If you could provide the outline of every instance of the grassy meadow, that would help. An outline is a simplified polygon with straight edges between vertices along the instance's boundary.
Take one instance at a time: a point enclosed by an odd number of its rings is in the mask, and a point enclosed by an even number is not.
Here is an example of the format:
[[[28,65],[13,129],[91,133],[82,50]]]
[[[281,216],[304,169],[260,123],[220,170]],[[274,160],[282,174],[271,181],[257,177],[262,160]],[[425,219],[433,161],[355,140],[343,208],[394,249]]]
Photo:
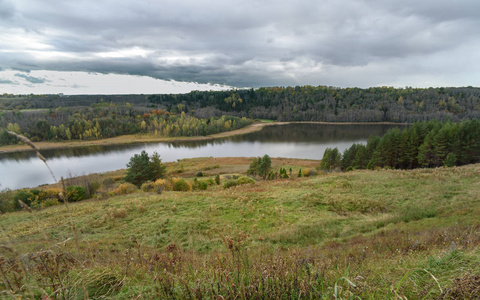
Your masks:
[[[49,207],[44,209],[3,214],[0,218],[0,298],[15,299],[19,296],[37,299],[265,299],[478,299],[480,295],[480,164],[438,169],[356,171],[326,174],[314,169],[320,165],[318,161],[290,159],[272,159],[274,169],[292,169],[292,178],[263,181],[224,189],[222,183],[230,177],[245,174],[251,158],[202,158],[181,160],[167,165],[169,176],[183,177],[192,182],[198,171],[203,173],[202,180],[221,175],[221,185],[209,184],[208,189],[189,192],[164,191],[160,194],[139,191],[125,195],[120,195]],[[299,169],[309,169],[313,176],[297,178]],[[121,177],[121,171],[101,176]]]

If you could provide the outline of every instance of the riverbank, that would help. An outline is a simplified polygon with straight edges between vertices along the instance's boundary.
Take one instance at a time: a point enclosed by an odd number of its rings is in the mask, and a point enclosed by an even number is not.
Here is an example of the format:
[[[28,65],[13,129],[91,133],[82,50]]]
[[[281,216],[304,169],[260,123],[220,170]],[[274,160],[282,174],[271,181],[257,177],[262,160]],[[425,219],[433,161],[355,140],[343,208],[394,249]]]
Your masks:
[[[36,142],[35,145],[41,150],[63,149],[80,147],[97,146],[123,145],[139,143],[170,142],[198,141],[229,137],[233,136],[246,134],[258,131],[262,129],[266,126],[297,124],[312,124],[335,125],[409,125],[407,124],[403,124],[387,122],[377,122],[363,123],[347,122],[343,123],[325,122],[311,122],[305,121],[303,122],[263,122],[255,123],[240,129],[220,133],[207,136],[187,137],[165,137],[147,134],[124,135],[106,139],[82,141],[78,140],[58,142],[47,142],[49,141]],[[32,150],[29,146],[25,144],[19,145],[0,146],[0,154],[5,153],[10,153],[28,151]]]

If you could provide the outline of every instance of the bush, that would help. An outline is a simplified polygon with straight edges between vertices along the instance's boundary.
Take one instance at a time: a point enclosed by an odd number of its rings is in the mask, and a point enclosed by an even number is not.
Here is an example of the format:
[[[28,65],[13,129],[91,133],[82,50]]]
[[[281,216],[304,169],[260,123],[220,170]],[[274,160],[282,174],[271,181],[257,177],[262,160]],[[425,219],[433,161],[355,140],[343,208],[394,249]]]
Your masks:
[[[220,185],[220,176],[217,174],[215,177],[215,183],[218,185]]]
[[[174,190],[173,189],[174,182],[173,179],[169,178],[170,179],[159,179],[155,181],[155,184],[159,186],[162,186],[163,188],[162,190],[170,191]]]
[[[61,203],[57,200],[59,199],[48,198],[50,199],[46,199],[45,201],[41,202],[40,207],[43,208],[49,207],[52,206],[58,205]]]
[[[31,204],[35,199],[35,195],[30,192],[31,191],[25,190],[19,190],[16,194],[15,192],[14,198],[16,209],[20,209],[21,208],[19,203],[18,202],[19,200],[26,204],[26,205],[30,206]]]
[[[66,189],[66,194],[69,202],[74,202],[83,200],[87,198],[86,196],[86,192],[84,188],[80,186],[68,186]]]
[[[109,178],[104,179],[102,183],[103,186],[108,189],[109,188],[113,187],[114,183],[115,185],[115,181],[114,179],[109,177]]]
[[[144,192],[152,192],[154,188],[154,182],[152,181],[148,181],[150,182],[144,182],[141,186],[141,190]]]
[[[6,189],[1,191],[0,192],[0,212],[2,213],[11,212],[15,211],[16,208],[13,191]]]
[[[112,219],[120,218],[124,218],[127,216],[127,212],[125,208],[120,208],[112,207],[108,209],[107,213],[110,217]]]
[[[120,186],[114,190],[114,194],[119,195],[123,195],[133,193],[137,191],[137,187],[135,185],[128,182],[118,185]]]
[[[39,202],[43,202],[49,200],[57,200],[57,201],[61,200],[60,197],[60,189],[56,188],[49,188],[51,189],[47,189],[39,191],[37,198],[37,199]]]
[[[163,192],[164,186],[161,182],[154,182],[150,181],[152,182],[146,182],[142,184],[141,189],[144,192],[154,192],[158,194],[160,194]]]
[[[208,183],[205,181],[197,181],[195,185],[195,189],[202,190],[206,190],[208,187]]]
[[[248,184],[257,182],[255,180],[249,177],[243,176],[235,180],[231,179],[224,182],[223,187],[225,189],[229,188],[234,186]]]
[[[164,190],[164,186],[160,184],[154,183],[154,189],[153,191],[158,194],[162,194],[163,190]]]
[[[306,168],[308,169],[304,169],[302,173],[304,177],[306,177],[313,176],[317,174],[315,170],[314,169]]]
[[[239,185],[247,184],[252,183],[256,183],[256,182],[253,178],[244,176],[241,177],[236,180]]]
[[[225,181],[224,180],[223,187],[225,189],[229,188],[235,186],[237,186],[238,185],[237,180],[230,179]]]
[[[196,175],[196,177],[203,177],[203,174],[200,170]]]
[[[183,179],[178,179],[174,181],[173,190],[176,191],[192,191],[192,186],[190,183]]]
[[[85,189],[86,187],[87,196],[89,197],[96,193],[99,189],[100,189],[101,185],[98,181],[91,181],[87,183]]]

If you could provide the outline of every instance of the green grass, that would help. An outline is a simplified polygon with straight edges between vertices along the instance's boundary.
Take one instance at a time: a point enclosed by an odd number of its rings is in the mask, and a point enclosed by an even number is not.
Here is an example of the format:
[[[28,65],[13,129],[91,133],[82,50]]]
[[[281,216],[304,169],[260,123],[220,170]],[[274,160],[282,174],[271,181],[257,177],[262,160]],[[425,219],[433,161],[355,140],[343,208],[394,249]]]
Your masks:
[[[411,299],[451,297],[466,298],[471,291],[480,293],[480,282],[475,280],[480,274],[480,194],[480,164],[461,167],[406,171],[387,170],[324,174],[306,178],[266,181],[224,189],[218,185],[209,186],[206,191],[182,192],[165,192],[160,195],[140,192],[101,200],[88,200],[70,205],[70,214],[77,232],[78,248],[65,205],[52,207],[31,213],[25,212],[10,213],[0,216],[1,244],[7,247],[1,251],[2,257],[13,259],[23,253],[38,253],[49,248],[54,254],[72,255],[74,262],[64,262],[59,276],[50,275],[53,279],[44,282],[36,277],[35,269],[30,269],[24,279],[32,286],[31,293],[81,298],[86,293],[121,299],[130,299],[141,295],[146,298],[211,298],[221,294],[224,298],[252,298],[264,296],[270,298],[349,298],[356,295],[361,298],[382,299],[405,297]],[[168,167],[172,173],[183,163],[183,176],[191,176],[211,163],[209,159],[184,160]],[[218,167],[206,171],[208,176],[242,171],[242,159],[217,161]],[[274,165],[290,165],[296,168],[313,165],[312,161],[296,163],[274,160]],[[0,289],[13,295],[28,294],[27,290],[16,290],[0,284]],[[14,268],[3,262],[5,275],[0,281],[13,278]],[[64,287],[55,286],[61,293],[55,294],[52,282],[62,283]]]

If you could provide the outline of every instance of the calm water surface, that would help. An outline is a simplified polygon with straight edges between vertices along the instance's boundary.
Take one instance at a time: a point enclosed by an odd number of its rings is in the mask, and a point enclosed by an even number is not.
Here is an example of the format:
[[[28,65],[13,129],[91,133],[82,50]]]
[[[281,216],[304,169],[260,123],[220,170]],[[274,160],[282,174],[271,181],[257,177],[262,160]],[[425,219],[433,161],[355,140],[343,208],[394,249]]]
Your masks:
[[[57,178],[104,172],[125,168],[130,158],[145,149],[151,155],[155,150],[159,153],[163,162],[175,161],[183,158],[206,157],[255,157],[267,154],[273,157],[281,157],[311,159],[321,159],[326,148],[337,147],[342,152],[354,143],[366,143],[367,138],[371,135],[382,135],[389,129],[396,126],[388,125],[330,125],[308,124],[293,124],[289,125],[269,126],[258,132],[237,136],[209,141],[174,142],[168,143],[148,143],[118,146],[100,146],[41,151]],[[0,188],[16,189],[26,187],[33,187],[43,184],[54,182],[44,163],[37,158],[33,152],[0,154]]]

